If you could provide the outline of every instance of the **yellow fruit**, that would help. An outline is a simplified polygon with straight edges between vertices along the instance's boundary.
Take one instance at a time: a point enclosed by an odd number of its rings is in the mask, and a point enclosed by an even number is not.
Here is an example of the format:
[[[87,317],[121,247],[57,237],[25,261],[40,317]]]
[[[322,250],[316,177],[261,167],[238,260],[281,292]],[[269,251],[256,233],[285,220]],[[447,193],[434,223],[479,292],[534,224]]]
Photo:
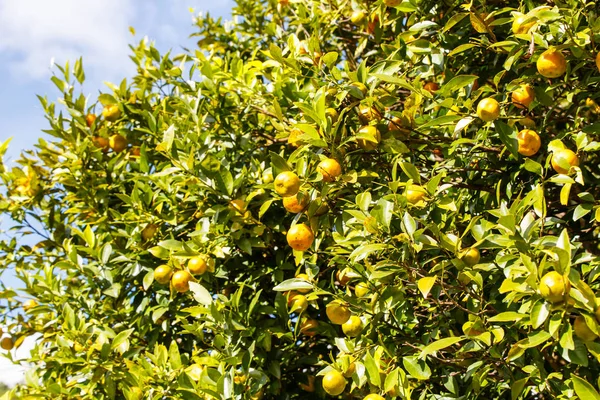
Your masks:
[[[305,224],[297,224],[289,228],[286,236],[288,244],[295,250],[300,251],[304,251],[308,250],[311,246],[314,239],[314,235],[310,227]]]
[[[174,273],[171,279],[172,287],[178,292],[183,293],[189,291],[189,282],[193,279],[191,274],[187,271],[181,270]]]
[[[73,350],[77,353],[83,352],[85,349],[85,347],[79,343],[75,342],[73,346]]]
[[[343,372],[344,377],[349,378],[353,375],[356,370],[356,364],[353,362],[351,362],[348,367],[346,371]]]
[[[12,338],[8,337],[5,337],[0,340],[0,347],[5,350],[7,350],[7,351],[12,349],[14,344]]]
[[[407,189],[406,194],[407,202],[411,204],[415,204],[425,199],[426,195],[425,191],[422,187],[414,185]]]
[[[318,321],[317,321],[313,319],[306,319],[300,323],[299,329],[300,333],[310,337],[311,337],[317,334],[316,330],[318,327]]]
[[[205,256],[199,255],[201,256],[196,256],[188,260],[187,267],[189,272],[194,275],[201,275],[206,272],[208,268],[208,264]]]
[[[423,87],[423,88],[432,94],[439,90],[439,85],[435,82],[427,82]]]
[[[565,149],[557,150],[552,154],[551,163],[552,166],[555,171],[560,174],[568,174],[570,170],[570,167],[579,166],[579,161],[578,157],[574,152],[569,149]]]
[[[465,252],[461,259],[465,264],[469,266],[473,266],[479,263],[480,257],[480,253],[478,249],[474,248],[471,248]]]
[[[515,34],[527,34],[530,30],[535,24],[535,20],[533,20],[529,22],[524,24],[524,22],[529,18],[525,15],[522,15],[522,14],[515,17],[512,24],[512,32]]]
[[[410,133],[410,125],[405,124],[403,120],[399,117],[394,116],[388,124],[388,129],[389,131],[394,133],[395,134],[399,133],[403,134],[399,138],[403,139],[407,138]]]
[[[374,120],[380,120],[382,117],[381,113],[374,107],[370,107],[366,106],[367,107],[361,107],[359,110],[358,117],[359,115],[359,120],[364,124],[366,124]]]
[[[595,313],[596,320],[600,323],[600,306],[596,308]],[[1,330],[0,332],[1,334]]]
[[[385,400],[384,397],[381,396],[377,394],[370,394],[366,396],[363,400]]]
[[[115,153],[119,153],[126,149],[127,145],[127,139],[121,135],[119,134],[115,134],[110,137],[109,141],[109,145],[110,147]]]
[[[263,173],[262,176],[263,184],[269,184],[269,183],[273,182],[273,175],[272,170],[271,168],[267,168]]]
[[[381,135],[378,129],[374,126],[364,126],[357,132],[361,135],[365,135],[369,137],[369,139],[358,139],[357,142],[358,146],[364,150],[371,151],[375,150],[378,146],[381,139]]]
[[[332,396],[337,396],[341,394],[345,389],[347,383],[345,378],[340,372],[335,370],[330,370],[323,378],[322,386],[325,392]]]
[[[366,17],[367,16],[365,12],[361,10],[357,10],[352,13],[352,14],[350,18],[351,22],[356,25],[360,25],[361,24],[365,21]]]
[[[530,85],[526,84],[519,87],[519,88],[512,92],[511,97],[512,103],[517,107],[523,109],[528,108],[535,98],[535,91]]]
[[[368,90],[364,83],[358,82],[353,82],[350,86],[355,88],[362,92],[363,96],[366,96]]]
[[[317,171],[323,175],[323,181],[327,182],[331,182],[335,181],[337,177],[338,177],[342,174],[342,170],[341,166],[338,161],[332,158],[327,158],[319,163],[317,167]]]
[[[96,119],[97,118],[95,114],[87,114],[85,118],[87,127],[91,127],[92,126]]]
[[[354,290],[356,297],[360,298],[364,297],[369,293],[369,289],[368,284],[364,282],[359,282],[361,283],[356,284]]]
[[[351,268],[347,267],[342,270],[338,270],[336,273],[336,278],[340,285],[345,286],[348,284],[351,279],[359,277],[359,275],[354,272]]]
[[[569,292],[571,287],[569,280],[562,275],[555,271],[551,271],[544,275],[541,280],[539,287],[539,290],[542,297],[552,303],[557,303],[562,302]]]
[[[95,147],[100,148],[104,153],[108,152],[109,148],[109,140],[103,137],[98,136],[94,136],[93,138],[92,136],[92,143],[93,143]]]
[[[154,224],[149,224],[142,230],[141,235],[142,239],[145,241],[152,239],[158,230],[158,226]]]
[[[349,308],[340,301],[334,300],[327,304],[326,309],[326,313],[331,322],[335,324],[340,325],[344,324],[350,318],[351,314]]]
[[[325,110],[326,115],[331,118],[332,122],[334,122],[334,123],[338,120],[339,116],[339,114],[337,110],[333,108],[330,107]]]
[[[294,312],[297,313],[302,313],[307,309],[308,305],[308,301],[305,295],[291,292],[289,295],[288,300],[288,305],[290,313]]]
[[[539,73],[543,76],[547,78],[556,78],[562,76],[566,71],[567,67],[567,63],[565,58],[561,52],[554,49],[549,49],[542,53],[538,59],[536,64]]]
[[[357,316],[351,316],[342,326],[342,330],[346,335],[350,337],[354,337],[358,336],[361,332],[363,328],[362,320]]]
[[[598,69],[600,73],[600,51],[597,55],[595,60],[597,68],[598,68]]]
[[[296,274],[295,278],[300,279],[302,279],[308,282],[311,282],[311,280],[307,274],[302,273],[297,275]],[[312,290],[310,289],[298,289],[298,292],[303,293],[308,293]]]
[[[521,155],[528,156],[532,156],[536,154],[539,150],[541,146],[541,140],[539,136],[535,131],[528,129],[524,129],[519,132],[517,136],[518,144],[518,151]]]
[[[481,100],[478,104],[477,109],[477,113],[478,117],[484,121],[489,122],[495,120],[499,117],[500,111],[499,103],[495,99],[491,98],[486,98]]]
[[[283,198],[283,205],[286,210],[291,213],[299,213],[303,211],[307,206],[309,202],[308,194],[304,192],[300,192],[295,195]]]
[[[244,200],[240,199],[236,199],[231,201],[230,201],[229,205],[231,209],[235,211],[240,214],[244,214],[246,210],[246,204]]]
[[[301,185],[300,179],[294,172],[288,171],[284,171],[279,174],[275,179],[274,183],[274,187],[276,192],[283,197],[293,196],[297,194]]]
[[[31,299],[30,299],[26,301],[25,301],[22,306],[24,311],[26,312],[38,306],[38,304],[35,300]]]
[[[161,265],[154,270],[154,280],[155,280],[161,284],[166,284],[170,281],[173,274],[173,272],[171,268],[167,265]]]
[[[306,144],[302,141],[301,141],[299,137],[304,133],[299,129],[295,128],[293,129],[292,129],[289,135],[287,140],[290,145],[295,147],[299,147],[301,145]]]
[[[402,1],[403,0],[384,0],[384,4],[389,7],[395,7],[399,5]]]
[[[119,119],[121,115],[121,111],[117,105],[109,105],[104,108],[102,112],[103,117],[107,120],[111,122],[113,122]]]
[[[599,337],[588,327],[588,326],[583,316],[580,315],[575,318],[574,325],[573,327],[575,335],[585,342],[593,341]]]

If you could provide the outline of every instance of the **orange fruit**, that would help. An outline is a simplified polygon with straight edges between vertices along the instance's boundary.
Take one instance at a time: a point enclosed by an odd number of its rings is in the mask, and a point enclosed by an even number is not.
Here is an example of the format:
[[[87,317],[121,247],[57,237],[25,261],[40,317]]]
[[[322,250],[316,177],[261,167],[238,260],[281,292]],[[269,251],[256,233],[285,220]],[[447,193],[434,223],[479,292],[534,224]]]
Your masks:
[[[236,199],[231,201],[230,201],[229,205],[231,209],[235,211],[240,214],[244,214],[246,210],[246,204],[244,200],[240,199]]]
[[[393,116],[388,124],[388,130],[395,133],[397,132],[402,133],[404,137],[405,136],[410,133],[410,126],[405,126],[405,125],[404,121],[399,117],[395,116],[394,117]]]
[[[439,91],[439,85],[435,82],[428,82],[422,87],[433,95],[438,89]]]
[[[317,329],[319,325],[318,321],[317,321],[313,319],[304,319],[300,324],[299,329],[300,333],[304,334],[304,335],[312,337],[313,336],[317,334],[316,329]]]
[[[13,341],[11,337],[5,337],[0,340],[0,347],[3,349],[8,351],[12,349],[14,345]]]
[[[207,271],[208,267],[206,257],[205,257],[201,255],[189,259],[187,266],[189,272],[194,275],[201,275],[205,273]]]
[[[366,32],[371,35],[374,34],[376,28],[379,23],[379,17],[376,15],[373,19],[369,21],[367,25]]]
[[[304,224],[296,224],[291,227],[288,231],[286,237],[288,244],[295,250],[300,251],[304,251],[308,250],[311,246],[314,239],[314,235],[311,229],[308,225]]]
[[[158,226],[154,224],[149,224],[142,230],[141,235],[142,239],[145,241],[152,239],[158,230]]]
[[[357,10],[352,13],[352,14],[350,18],[351,22],[356,25],[358,25],[362,24],[365,20],[367,16],[365,12],[361,10]]]
[[[296,292],[290,292],[287,302],[289,309],[290,313],[294,312],[298,313],[302,313],[306,310],[308,306],[308,302],[307,297],[303,295]]]
[[[95,114],[90,114],[92,113],[88,114],[87,114],[85,118],[87,127],[91,127],[92,126],[96,119],[97,118]]]
[[[115,134],[110,137],[109,141],[109,145],[112,150],[116,153],[119,153],[123,151],[127,146],[127,139],[121,135],[119,134]]]
[[[426,195],[426,193],[425,189],[419,186],[415,185],[408,187],[405,196],[406,194],[407,202],[414,205],[415,204],[425,199]]]
[[[131,156],[135,157],[139,157],[141,154],[141,150],[139,146],[133,146],[130,152]]]
[[[536,65],[539,73],[543,76],[547,78],[557,78],[563,75],[566,71],[567,67],[567,63],[565,58],[561,52],[557,50],[553,49],[548,49],[541,54],[537,61]]]
[[[342,330],[346,335],[350,337],[354,337],[359,336],[363,328],[362,320],[357,316],[351,316],[342,326]]]
[[[303,211],[307,206],[309,202],[308,194],[304,192],[300,192],[295,195],[283,198],[283,205],[286,210],[291,213],[299,213]]]
[[[299,137],[304,133],[299,129],[295,128],[291,130],[287,140],[290,145],[295,147],[299,147],[301,145],[306,144],[302,141],[301,141]]]
[[[544,275],[541,280],[539,287],[539,290],[542,297],[552,303],[557,303],[562,302],[569,292],[571,287],[569,280],[562,275],[555,271],[551,271]]]
[[[597,55],[595,60],[597,68],[598,68],[598,69],[600,73],[600,51]]]
[[[360,121],[364,124],[366,124],[374,120],[380,120],[382,117],[381,113],[374,107],[364,106],[359,109],[359,111],[358,116]]]
[[[320,162],[317,167],[317,171],[323,175],[323,181],[327,182],[331,182],[335,181],[337,177],[338,177],[342,174],[342,170],[341,166],[338,161],[332,158],[327,158]]]
[[[102,114],[105,119],[109,121],[114,122],[120,118],[121,116],[121,112],[118,106],[116,105],[108,105],[103,109]]]
[[[161,265],[154,270],[154,280],[155,280],[161,284],[166,284],[170,281],[173,274],[172,268],[167,265]]]
[[[174,273],[171,279],[172,287],[178,292],[183,293],[189,291],[189,282],[193,279],[191,274],[187,271],[181,270]]]
[[[495,99],[491,98],[486,98],[481,100],[478,104],[477,109],[477,113],[478,117],[484,121],[489,122],[495,120],[499,117],[500,111],[499,103]]]
[[[512,92],[511,97],[512,103],[517,107],[523,109],[528,108],[535,98],[535,93],[533,88],[527,84],[523,84],[519,88]]]
[[[569,149],[565,149],[557,150],[552,154],[551,163],[552,166],[555,171],[560,174],[568,174],[570,170],[570,167],[579,166],[579,161],[578,157],[574,152]]]
[[[351,313],[349,309],[345,304],[338,300],[334,300],[327,304],[326,309],[326,313],[328,317],[333,324],[341,325],[345,323],[350,317]]]
[[[465,252],[461,258],[464,263],[469,266],[473,266],[479,263],[480,257],[480,253],[478,249],[474,248],[471,248]]]
[[[297,194],[301,185],[300,179],[294,172],[290,171],[284,171],[277,175],[274,181],[274,187],[276,192],[283,197],[293,196]]]
[[[370,139],[358,139],[357,142],[358,146],[364,150],[369,151],[375,150],[378,146],[381,139],[381,135],[378,129],[374,126],[364,126],[357,132],[362,135],[366,135],[370,137]]]
[[[541,140],[539,136],[535,131],[528,129],[523,129],[517,134],[518,146],[518,151],[521,155],[528,156],[532,156],[536,154],[539,150],[541,146]]]
[[[536,24],[535,20],[529,21],[531,22],[524,23],[529,17],[526,15],[521,14],[516,16],[513,20],[512,27],[512,32],[515,34],[525,34],[529,33],[530,29]]]
[[[358,282],[360,283],[356,284],[354,290],[356,297],[361,298],[366,296],[369,292],[369,288],[367,283],[363,282]]]
[[[95,147],[100,148],[104,153],[108,152],[109,148],[109,140],[103,137],[98,136],[94,136],[93,138],[92,136],[92,143],[93,143]]]
[[[370,395],[365,396],[363,400],[385,400],[384,397],[381,396],[377,394],[368,394]]]
[[[24,311],[26,312],[38,306],[38,304],[35,300],[31,299],[30,299],[26,301],[25,301],[22,306]]]
[[[332,396],[337,396],[341,394],[345,389],[347,383],[345,378],[339,371],[335,370],[330,370],[323,378],[322,385],[325,392]]]
[[[593,341],[599,337],[587,326],[584,316],[580,315],[575,318],[573,329],[575,334],[575,335],[585,342]]]
[[[384,0],[384,4],[389,7],[395,7],[399,5],[402,1],[403,0]]]

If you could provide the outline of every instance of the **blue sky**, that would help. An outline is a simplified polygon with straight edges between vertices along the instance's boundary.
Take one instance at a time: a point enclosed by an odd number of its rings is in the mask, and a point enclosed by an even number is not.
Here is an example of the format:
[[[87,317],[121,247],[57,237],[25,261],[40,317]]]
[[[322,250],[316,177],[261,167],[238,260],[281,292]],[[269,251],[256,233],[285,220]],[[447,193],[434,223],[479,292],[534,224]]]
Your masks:
[[[0,0],[0,142],[14,137],[4,159],[8,168],[23,149],[31,149],[47,126],[36,95],[46,95],[52,102],[57,100],[59,92],[49,79],[52,75],[51,60],[62,66],[66,60],[74,61],[82,56],[86,75],[83,92],[93,100],[100,90],[107,90],[103,82],[108,81],[119,83],[123,78],[132,76],[135,71],[133,64],[129,59],[129,44],[138,42],[145,36],[154,41],[161,52],[171,49],[176,53],[183,46],[193,46],[194,41],[187,38],[193,32],[191,8],[198,12],[209,12],[213,15],[229,19],[234,0],[101,0]],[[0,380],[12,385],[22,379],[22,371],[0,357]],[[33,341],[29,341],[17,351],[17,358],[25,357]],[[5,274],[0,277],[5,284],[12,286],[19,285],[15,279]],[[130,25],[135,28],[136,36],[132,36],[129,30]]]

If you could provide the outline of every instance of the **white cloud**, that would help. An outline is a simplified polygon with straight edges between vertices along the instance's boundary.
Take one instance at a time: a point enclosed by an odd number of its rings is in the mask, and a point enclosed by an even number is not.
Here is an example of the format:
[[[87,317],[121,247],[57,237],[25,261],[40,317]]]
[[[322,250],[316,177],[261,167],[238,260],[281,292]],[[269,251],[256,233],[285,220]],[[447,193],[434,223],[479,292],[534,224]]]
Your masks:
[[[23,363],[19,365],[15,365],[11,361],[4,357],[6,350],[0,350],[1,353],[0,358],[0,381],[11,387],[18,383],[22,382],[24,378],[24,374],[27,369],[27,364]],[[17,349],[10,350],[13,356],[13,359],[18,360],[28,359],[30,356],[30,351],[35,347],[35,343],[39,335],[31,336],[25,339],[21,346]]]

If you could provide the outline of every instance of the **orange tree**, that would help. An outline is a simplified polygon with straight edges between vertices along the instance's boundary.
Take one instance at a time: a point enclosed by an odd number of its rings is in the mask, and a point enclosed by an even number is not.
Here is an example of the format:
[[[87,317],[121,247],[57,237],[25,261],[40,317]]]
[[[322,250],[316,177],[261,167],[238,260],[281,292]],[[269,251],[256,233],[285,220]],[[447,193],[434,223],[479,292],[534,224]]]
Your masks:
[[[26,336],[38,334],[25,383],[12,391],[17,398],[108,399],[276,399],[342,397],[348,399],[462,399],[481,398],[598,399],[600,313],[598,307],[600,192],[599,156],[600,21],[596,3],[580,1],[520,1],[372,0],[237,0],[233,23],[202,16],[195,21],[197,46],[177,55],[161,53],[145,40],[131,48],[138,75],[110,86],[91,103],[76,88],[85,79],[81,62],[62,67],[52,79],[63,95],[58,106],[40,97],[50,127],[35,151],[25,152],[14,168],[2,167],[1,212],[13,221],[9,237],[0,243],[2,269],[12,271],[24,284],[20,292],[1,286],[3,347],[19,346]]]

